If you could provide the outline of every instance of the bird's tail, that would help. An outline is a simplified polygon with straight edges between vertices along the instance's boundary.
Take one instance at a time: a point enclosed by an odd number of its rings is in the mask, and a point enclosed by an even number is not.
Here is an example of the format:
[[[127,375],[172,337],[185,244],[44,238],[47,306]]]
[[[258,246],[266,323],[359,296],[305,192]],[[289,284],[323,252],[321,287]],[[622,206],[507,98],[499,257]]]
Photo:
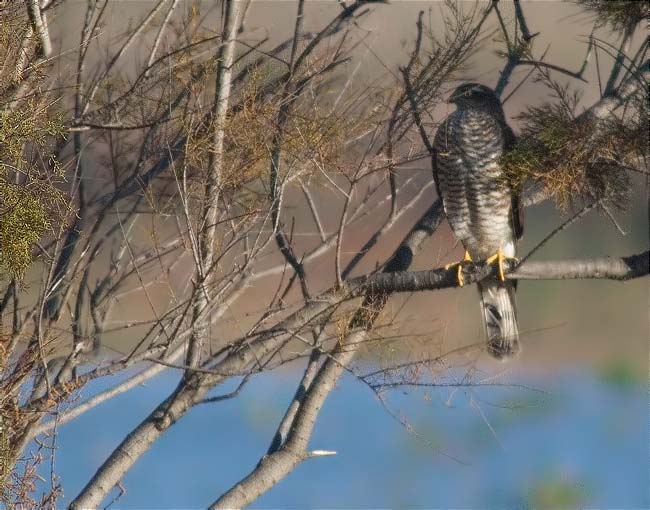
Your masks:
[[[516,283],[512,281],[504,281],[485,280],[478,283],[479,292],[481,297],[481,304],[483,315],[483,320],[486,332],[488,352],[497,359],[505,359],[517,354],[520,348],[516,312],[515,291]]]

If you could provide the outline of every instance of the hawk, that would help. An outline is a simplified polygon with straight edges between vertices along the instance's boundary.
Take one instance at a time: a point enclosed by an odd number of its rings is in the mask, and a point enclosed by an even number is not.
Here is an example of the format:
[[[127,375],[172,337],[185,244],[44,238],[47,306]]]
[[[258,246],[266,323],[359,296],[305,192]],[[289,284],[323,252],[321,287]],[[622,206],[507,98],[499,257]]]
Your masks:
[[[458,264],[459,285],[463,284],[461,265],[463,261],[479,260],[498,261],[500,278],[484,280],[478,283],[484,325],[486,331],[488,351],[497,359],[504,359],[518,353],[519,345],[515,298],[516,282],[505,280],[501,263],[506,258],[514,258],[516,242],[523,234],[521,213],[517,194],[504,177],[499,161],[502,155],[511,148],[515,140],[514,134],[506,121],[501,103],[492,88],[476,83],[465,83],[454,90],[447,102],[456,104],[456,110],[447,117],[437,130],[434,143],[437,152],[433,167],[436,186],[453,233],[465,248],[465,257]]]

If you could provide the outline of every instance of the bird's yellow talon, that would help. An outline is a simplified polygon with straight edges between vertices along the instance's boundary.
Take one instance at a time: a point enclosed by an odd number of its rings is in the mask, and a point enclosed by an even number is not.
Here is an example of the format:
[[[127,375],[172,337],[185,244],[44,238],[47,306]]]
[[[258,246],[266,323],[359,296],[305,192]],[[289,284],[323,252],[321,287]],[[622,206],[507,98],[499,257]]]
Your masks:
[[[465,283],[463,275],[462,270],[463,263],[472,262],[472,259],[467,250],[466,250],[463,258],[461,261],[445,265],[445,269],[448,270],[452,267],[457,266],[457,278],[459,287],[463,287]]]
[[[502,250],[500,247],[497,252],[492,256],[485,260],[487,264],[493,264],[496,260],[498,267],[499,280],[504,281],[506,280],[503,266],[503,262],[509,260],[517,261],[516,257],[508,257],[504,255]]]

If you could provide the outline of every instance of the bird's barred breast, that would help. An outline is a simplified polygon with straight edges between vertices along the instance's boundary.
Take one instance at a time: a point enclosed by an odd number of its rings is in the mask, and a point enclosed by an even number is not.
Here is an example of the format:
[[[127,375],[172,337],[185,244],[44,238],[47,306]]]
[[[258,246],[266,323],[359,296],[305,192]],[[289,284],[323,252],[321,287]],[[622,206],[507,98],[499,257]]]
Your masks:
[[[495,253],[498,248],[513,243],[513,234],[510,222],[511,192],[507,184],[502,177],[499,160],[503,152],[504,141],[502,128],[497,120],[492,115],[473,112],[461,112],[457,111],[448,117],[447,122],[441,127],[444,131],[435,138],[438,152],[438,171],[439,185],[448,219],[456,237],[460,240],[474,258],[483,259]]]

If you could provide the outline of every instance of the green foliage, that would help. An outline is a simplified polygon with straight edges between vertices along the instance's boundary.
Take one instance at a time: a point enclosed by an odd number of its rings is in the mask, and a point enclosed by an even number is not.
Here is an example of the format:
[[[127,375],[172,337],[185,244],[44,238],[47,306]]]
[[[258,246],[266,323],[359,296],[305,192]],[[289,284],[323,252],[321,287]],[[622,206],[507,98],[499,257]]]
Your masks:
[[[57,110],[57,101],[41,89],[48,63],[37,58],[37,39],[29,36],[31,28],[26,9],[17,1],[0,8],[0,60],[6,63],[0,70],[0,278],[7,276],[22,278],[30,262],[33,245],[51,229],[55,220],[68,211],[65,195],[57,186],[62,179],[62,172],[53,156],[53,141],[64,139],[64,123],[61,115]]]
[[[589,118],[576,118],[573,112],[578,99],[569,100],[565,97],[557,101],[530,108],[519,117],[524,121],[524,129],[513,149],[502,160],[508,180],[518,187],[529,179],[543,184],[547,193],[561,209],[581,203],[590,203],[596,200],[608,203],[625,210],[629,202],[631,180],[628,172],[635,167],[638,158],[647,153],[647,149],[642,132],[646,124],[639,115],[626,119],[614,118],[597,122]]]
[[[62,176],[55,161],[51,159],[49,141],[54,137],[63,137],[63,124],[60,117],[52,112],[52,105],[41,101],[33,100],[25,102],[13,109],[0,111],[0,153],[3,157],[0,161],[0,274],[6,273],[13,277],[21,278],[31,261],[32,246],[51,229],[53,220],[65,204],[64,194],[55,186],[55,180]],[[36,163],[43,160],[48,161],[51,170],[44,169]]]
[[[613,30],[619,31],[624,29],[629,26],[634,26],[643,21],[650,19],[650,3],[642,0],[577,0],[577,3],[596,16],[596,25],[601,26],[609,25]]]
[[[579,508],[584,505],[585,493],[584,488],[577,484],[558,478],[554,477],[540,483],[534,488],[530,497],[530,507],[538,509],[549,508]]]
[[[602,368],[600,374],[603,381],[607,384],[620,389],[629,389],[635,387],[640,387],[644,383],[644,379],[629,361],[621,360],[615,360]]]
[[[2,156],[4,160],[22,161],[24,157],[24,146],[28,142],[40,148],[45,148],[49,137],[62,136],[64,131],[61,115],[52,116],[52,104],[46,104],[32,99],[15,108],[0,111],[0,146],[2,150]],[[8,166],[5,162],[2,166]]]
[[[0,212],[0,268],[14,276],[21,278],[31,261],[31,246],[43,236],[50,227],[50,217],[48,213],[47,201],[51,199],[47,192],[40,191],[35,193],[28,187],[0,181],[0,197],[2,197],[2,206]]]

